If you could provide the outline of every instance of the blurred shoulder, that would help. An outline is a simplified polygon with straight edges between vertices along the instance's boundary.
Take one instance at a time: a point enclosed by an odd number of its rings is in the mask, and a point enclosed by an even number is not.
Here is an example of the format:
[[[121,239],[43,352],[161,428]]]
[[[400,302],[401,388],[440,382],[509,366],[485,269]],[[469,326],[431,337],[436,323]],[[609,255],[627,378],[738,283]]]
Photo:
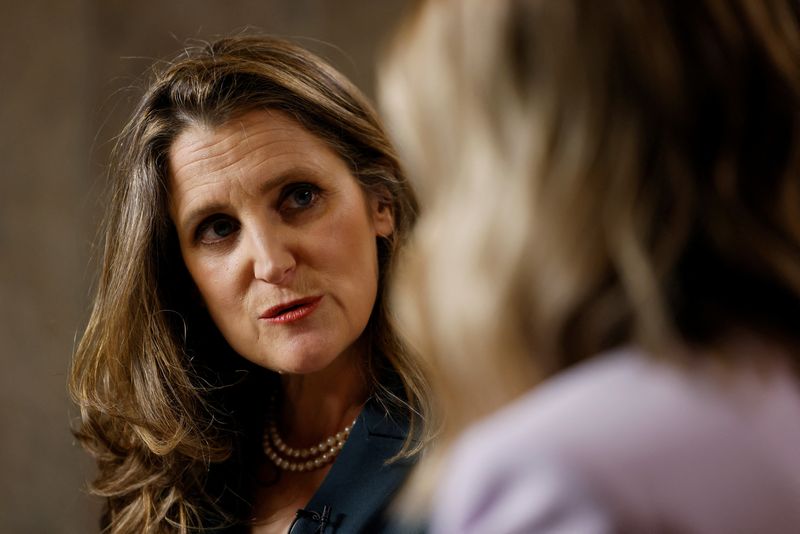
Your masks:
[[[721,379],[710,373],[690,371],[653,360],[634,348],[628,348],[603,355],[551,379],[512,404],[469,429],[457,443],[450,457],[440,495],[440,517],[451,515],[464,522],[466,515],[450,512],[460,509],[467,514],[483,510],[468,521],[474,522],[500,510],[508,517],[523,509],[526,521],[540,521],[547,514],[592,521],[581,532],[615,531],[614,520],[645,529],[669,518],[704,514],[692,501],[704,503],[710,515],[728,506],[739,507],[745,523],[766,509],[786,519],[786,510],[800,503],[800,462],[792,452],[800,446],[800,395],[795,377],[784,367],[764,374],[746,370]],[[541,514],[517,501],[522,495],[542,505]],[[751,500],[750,509],[739,504],[758,490],[768,497]],[[731,491],[726,487],[732,483],[743,485],[745,491]],[[752,520],[755,526],[769,524],[760,516]],[[709,501],[708,491],[722,494]]]
[[[726,374],[698,368],[687,369],[655,360],[632,347],[605,354],[550,379],[508,406],[469,428],[457,445],[453,456],[492,456],[498,448],[506,452],[501,461],[511,461],[514,453],[529,458],[533,453],[554,454],[575,460],[596,455],[616,457],[615,451],[625,452],[620,461],[630,457],[631,450],[648,445],[659,451],[668,443],[729,437],[728,433],[756,428],[780,430],[782,438],[800,437],[800,387],[796,378],[784,365],[768,370],[744,369]]]

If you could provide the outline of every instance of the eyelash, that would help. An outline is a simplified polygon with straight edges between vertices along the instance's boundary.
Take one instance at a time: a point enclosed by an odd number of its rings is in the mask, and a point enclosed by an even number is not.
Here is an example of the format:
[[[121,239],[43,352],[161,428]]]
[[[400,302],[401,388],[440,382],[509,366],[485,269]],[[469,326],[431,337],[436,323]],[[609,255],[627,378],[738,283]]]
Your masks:
[[[297,183],[285,187],[279,196],[277,208],[282,217],[287,218],[301,213],[314,207],[320,199],[322,191],[318,186],[308,183]],[[236,232],[239,228],[239,223],[234,219],[226,215],[220,214],[215,214],[201,222],[198,226],[195,232],[195,242],[200,244],[209,245],[215,245],[225,241],[228,236]],[[214,224],[220,221],[225,221],[231,223],[232,229],[225,235],[217,238],[205,239],[204,234],[213,228]],[[304,204],[297,203],[297,198],[294,199],[297,205],[291,206],[286,204],[292,201],[292,197],[299,192],[307,192],[311,194],[311,198]]]
[[[207,245],[213,245],[225,240],[228,236],[238,230],[239,226],[239,223],[230,217],[218,214],[210,217],[203,221],[197,228],[195,235],[195,242]],[[230,223],[233,228],[227,235],[211,239],[205,239],[204,234],[213,228],[213,225],[220,221],[225,221]]]

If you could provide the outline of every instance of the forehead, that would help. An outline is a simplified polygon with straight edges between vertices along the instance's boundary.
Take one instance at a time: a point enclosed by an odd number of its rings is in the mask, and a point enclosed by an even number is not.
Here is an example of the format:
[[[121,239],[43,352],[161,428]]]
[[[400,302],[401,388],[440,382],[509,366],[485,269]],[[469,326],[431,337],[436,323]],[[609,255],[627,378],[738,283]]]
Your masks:
[[[215,126],[199,123],[192,123],[176,137],[169,150],[169,172],[172,178],[200,171],[204,173],[220,171],[236,163],[252,164],[265,157],[277,161],[292,156],[302,155],[303,159],[310,164],[319,163],[319,160],[339,159],[335,151],[320,137],[312,133],[287,114],[276,110],[253,110]]]
[[[196,123],[189,126],[177,136],[169,150],[168,194],[170,214],[174,221],[193,221],[197,216],[213,209],[223,209],[246,198],[256,198],[277,188],[288,181],[296,179],[307,179],[325,184],[331,188],[349,187],[358,183],[349,166],[323,139],[308,130],[286,113],[273,110],[258,110],[248,112],[217,126]]]
[[[304,174],[328,176],[332,179],[348,178],[356,180],[351,168],[326,141],[308,130],[286,113],[273,110],[258,110],[249,112],[216,126],[195,123],[189,126],[176,137],[168,152],[168,188],[172,203],[190,189],[196,191],[215,184],[219,187],[238,185],[248,188],[268,182],[287,174]]]

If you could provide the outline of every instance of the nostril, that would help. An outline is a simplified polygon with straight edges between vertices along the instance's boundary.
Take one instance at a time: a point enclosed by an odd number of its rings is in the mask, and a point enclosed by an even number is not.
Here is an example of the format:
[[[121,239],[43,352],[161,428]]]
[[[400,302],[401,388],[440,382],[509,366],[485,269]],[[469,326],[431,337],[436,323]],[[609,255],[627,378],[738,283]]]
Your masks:
[[[281,284],[293,270],[296,262],[292,253],[284,245],[279,236],[269,235],[252,236],[251,244],[253,253],[253,266],[255,278],[274,284]]]
[[[278,284],[286,280],[294,269],[295,263],[291,255],[287,255],[281,258],[273,258],[256,263],[254,271],[255,278],[271,283]]]

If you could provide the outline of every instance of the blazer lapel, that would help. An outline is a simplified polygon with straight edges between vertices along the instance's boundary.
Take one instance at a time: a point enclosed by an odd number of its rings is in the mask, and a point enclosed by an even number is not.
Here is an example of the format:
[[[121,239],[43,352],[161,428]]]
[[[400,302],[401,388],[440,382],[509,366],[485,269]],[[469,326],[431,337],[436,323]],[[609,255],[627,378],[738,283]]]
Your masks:
[[[405,421],[392,420],[374,401],[370,400],[360,414],[349,438],[322,484],[304,510],[298,511],[298,516],[289,532],[293,534],[352,534],[363,532],[365,528],[378,519],[394,494],[408,475],[413,462],[405,459],[385,465],[386,461],[399,452],[407,434],[407,425]]]

